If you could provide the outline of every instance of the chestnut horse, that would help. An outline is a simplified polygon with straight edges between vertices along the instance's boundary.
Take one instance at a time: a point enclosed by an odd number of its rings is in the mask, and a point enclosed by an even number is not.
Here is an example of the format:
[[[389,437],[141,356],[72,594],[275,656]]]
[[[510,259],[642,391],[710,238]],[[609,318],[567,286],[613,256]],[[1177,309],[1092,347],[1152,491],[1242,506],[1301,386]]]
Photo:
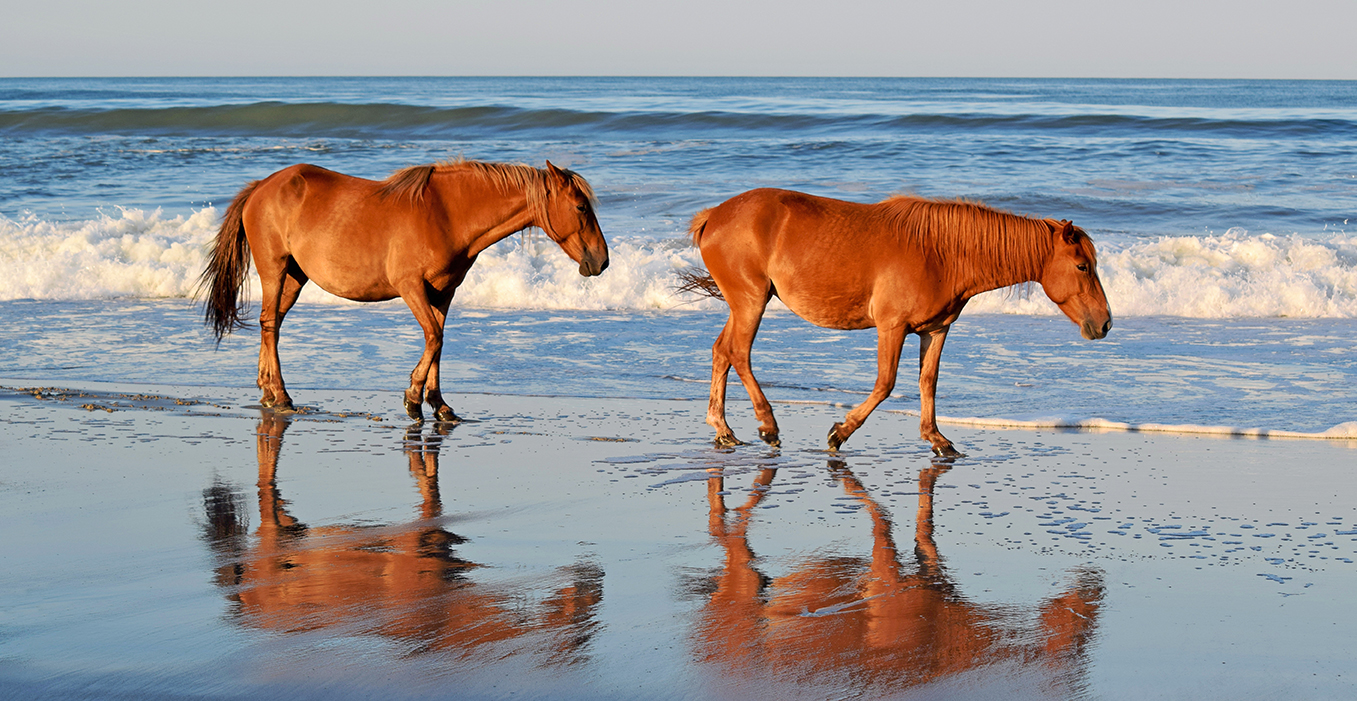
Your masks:
[[[775,295],[800,317],[819,326],[844,330],[876,327],[878,336],[878,373],[871,395],[831,428],[827,438],[830,450],[837,450],[894,388],[903,341],[910,332],[920,336],[921,435],[939,456],[961,455],[937,429],[934,403],[940,356],[948,330],[970,298],[985,291],[1036,281],[1088,339],[1102,339],[1112,327],[1111,315],[1096,269],[1095,249],[1085,232],[1066,221],[1025,218],[967,202],[894,197],[876,204],[853,203],[779,189],[756,189],[696,214],[689,230],[731,315],[713,346],[713,369],[707,423],[716,429],[718,445],[740,444],[724,419],[727,373],[733,364],[752,401],[763,441],[779,445],[778,427],[771,408],[750,368],[750,350],[767,303]]]
[[[293,403],[284,386],[277,348],[279,328],[308,280],[336,296],[365,303],[402,297],[423,329],[426,346],[403,398],[408,415],[422,420],[421,402],[426,399],[439,421],[459,421],[439,390],[439,369],[447,310],[455,292],[480,253],[503,238],[532,226],[543,229],[579,267],[580,275],[597,276],[609,266],[608,250],[594,211],[592,189],[580,175],[547,162],[545,169],[516,165],[459,161],[405,168],[381,182],[352,177],[311,165],[298,164],[246,185],[227,210],[199,286],[207,291],[206,318],[218,340],[240,326],[244,306],[239,299],[252,254],[262,285],[258,379],[263,406],[290,409]]]

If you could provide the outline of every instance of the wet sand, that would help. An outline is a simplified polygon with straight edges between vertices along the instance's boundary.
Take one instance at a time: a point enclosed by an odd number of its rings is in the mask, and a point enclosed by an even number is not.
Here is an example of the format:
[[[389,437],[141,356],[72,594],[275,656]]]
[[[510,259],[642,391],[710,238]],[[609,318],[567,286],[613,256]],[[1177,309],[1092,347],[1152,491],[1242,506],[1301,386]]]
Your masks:
[[[1350,698],[1357,695],[1357,504],[1348,488],[1357,453],[1352,442],[943,427],[969,458],[933,462],[911,416],[878,412],[837,456],[822,451],[823,435],[843,410],[811,403],[779,405],[784,447],[712,448],[703,402],[449,394],[466,424],[410,425],[394,392],[296,392],[314,410],[289,416],[253,408],[254,389],[78,384],[38,390],[32,381],[0,379],[0,602],[0,697],[9,698],[1057,698]],[[748,409],[732,398],[732,424],[742,438],[755,433]]]

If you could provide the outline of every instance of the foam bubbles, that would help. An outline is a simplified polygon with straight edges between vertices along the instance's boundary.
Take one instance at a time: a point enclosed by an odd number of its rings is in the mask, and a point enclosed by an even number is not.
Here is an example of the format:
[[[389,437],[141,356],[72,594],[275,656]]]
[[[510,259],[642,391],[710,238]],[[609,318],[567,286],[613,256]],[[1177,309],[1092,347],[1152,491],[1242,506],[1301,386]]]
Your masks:
[[[150,298],[192,297],[219,223],[217,209],[209,207],[187,216],[168,218],[159,210],[120,209],[88,221],[52,222],[30,217],[17,220],[0,217],[0,299],[69,300],[127,297]],[[642,310],[679,308],[715,308],[720,302],[675,293],[675,270],[701,264],[699,253],[682,238],[661,241],[624,237],[609,237],[610,267],[604,276],[582,278],[575,263],[541,232],[529,232],[506,239],[482,253],[456,294],[455,307],[507,309]],[[354,304],[330,295],[313,284],[303,290],[302,303]],[[245,293],[252,301],[260,298],[259,278],[252,268]]]
[[[1222,235],[1168,237],[1122,245],[1104,245],[1098,267],[1114,316],[1144,316],[1159,315],[1207,318],[1286,317],[1311,318],[1357,318],[1357,238],[1338,235],[1322,241],[1294,235],[1282,237],[1266,234],[1255,236],[1234,228]],[[973,311],[1025,314],[1059,314],[1055,306],[1039,292],[1015,295],[1012,291],[996,291],[976,298],[967,308]]]
[[[190,294],[205,264],[207,244],[215,227],[216,211],[208,207],[187,217],[166,218],[159,210],[120,209],[115,215],[104,213],[94,220],[54,223],[31,217],[16,221],[0,216],[0,300],[29,299],[94,299],[114,297],[183,297]]]
[[[1288,317],[1309,318],[1357,318],[1357,238],[1341,234],[1322,240],[1298,236],[1253,235],[1235,228],[1222,235],[1162,237],[1152,240],[1102,243],[1099,269],[1115,317],[1164,315],[1203,318]],[[0,217],[0,300],[188,297],[193,294],[217,226],[218,210],[207,207],[188,216],[168,217],[158,210],[121,209],[87,221],[51,222],[32,217],[16,220]],[[577,265],[539,231],[513,236],[482,253],[453,302],[460,308],[612,310],[718,309],[721,302],[674,291],[676,270],[702,264],[698,253],[681,234],[662,239],[610,234],[610,268],[594,279],[580,277]],[[967,308],[971,312],[1058,316],[1060,312],[1036,285],[978,295]],[[349,304],[309,284],[302,297],[302,303]],[[259,284],[252,272],[247,295],[258,300]]]

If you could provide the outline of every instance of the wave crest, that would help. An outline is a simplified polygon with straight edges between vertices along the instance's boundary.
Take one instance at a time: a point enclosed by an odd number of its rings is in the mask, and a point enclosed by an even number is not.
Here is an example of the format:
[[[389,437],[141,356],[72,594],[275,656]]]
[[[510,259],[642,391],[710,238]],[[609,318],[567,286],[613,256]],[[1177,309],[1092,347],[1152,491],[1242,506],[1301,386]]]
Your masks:
[[[614,137],[620,133],[674,137],[675,133],[747,135],[778,133],[833,133],[862,130],[889,134],[921,130],[977,131],[1018,130],[1143,134],[1186,133],[1196,138],[1206,135],[1252,137],[1261,132],[1279,136],[1336,138],[1357,134],[1357,124],[1347,112],[1282,113],[1199,110],[1186,115],[1155,110],[1145,114],[1121,113],[1073,108],[1062,111],[1010,111],[975,105],[927,105],[904,113],[877,104],[852,111],[797,112],[789,110],[738,109],[713,105],[687,112],[670,106],[628,109],[576,108],[500,105],[432,106],[414,104],[268,101],[251,103],[202,106],[91,108],[46,107],[0,111],[0,133],[143,134],[198,134],[392,139],[397,138],[465,138],[469,135],[544,133],[558,139],[561,130]]]
[[[1253,235],[1235,228],[1222,235],[1162,237],[1152,241],[1104,245],[1099,269],[1115,316],[1357,318],[1357,238],[1341,234],[1322,240],[1298,236]],[[217,209],[208,207],[187,216],[167,217],[158,210],[121,209],[86,221],[52,222],[33,217],[16,220],[0,217],[0,300],[188,297],[193,294],[217,225]],[[458,291],[453,305],[472,308],[618,310],[717,309],[721,302],[675,291],[675,271],[702,264],[698,253],[679,232],[665,239],[609,235],[611,262],[608,272],[596,278],[581,278],[575,265],[546,237],[528,231],[484,251]],[[1058,316],[1058,309],[1033,285],[1021,290],[1001,290],[978,296],[967,306],[970,312]],[[345,303],[310,284],[301,296],[304,303]],[[258,300],[258,280],[252,274],[248,295]]]

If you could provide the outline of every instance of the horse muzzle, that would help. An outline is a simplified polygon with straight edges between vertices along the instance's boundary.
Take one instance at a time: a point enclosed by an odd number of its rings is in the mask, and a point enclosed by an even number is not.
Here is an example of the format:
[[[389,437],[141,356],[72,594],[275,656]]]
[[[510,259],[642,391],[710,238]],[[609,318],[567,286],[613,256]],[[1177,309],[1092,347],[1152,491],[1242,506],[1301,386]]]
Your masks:
[[[583,276],[588,277],[600,275],[609,266],[609,257],[606,251],[598,255],[591,251],[586,251],[581,257],[579,267],[579,273]]]
[[[1080,327],[1082,337],[1088,340],[1096,340],[1101,339],[1107,336],[1113,324],[1110,316],[1100,327],[1094,320],[1087,320],[1082,323]]]

